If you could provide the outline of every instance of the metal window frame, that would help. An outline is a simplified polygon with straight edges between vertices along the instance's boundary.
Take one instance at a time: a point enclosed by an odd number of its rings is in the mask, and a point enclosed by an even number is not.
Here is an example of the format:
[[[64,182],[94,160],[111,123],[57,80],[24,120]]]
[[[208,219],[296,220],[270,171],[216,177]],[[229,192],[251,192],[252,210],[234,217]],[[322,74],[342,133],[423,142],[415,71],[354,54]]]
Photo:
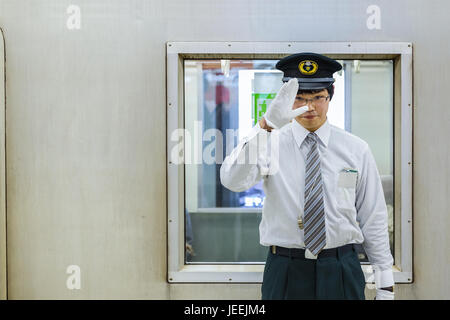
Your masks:
[[[396,283],[409,283],[413,281],[412,259],[413,255],[412,234],[412,176],[413,152],[412,148],[413,126],[413,84],[412,43],[408,42],[166,42],[167,122],[167,197],[168,265],[167,282],[175,283],[262,283],[264,264],[224,264],[184,265],[184,200],[185,194],[184,185],[184,165],[178,165],[170,162],[170,152],[177,142],[171,141],[171,134],[175,129],[184,128],[184,71],[183,67],[185,59],[280,59],[287,55],[299,52],[318,52],[336,59],[392,59],[394,63],[394,167],[400,169],[394,170],[394,197],[395,201],[394,224],[394,279]],[[371,265],[362,265],[368,283],[374,283]]]

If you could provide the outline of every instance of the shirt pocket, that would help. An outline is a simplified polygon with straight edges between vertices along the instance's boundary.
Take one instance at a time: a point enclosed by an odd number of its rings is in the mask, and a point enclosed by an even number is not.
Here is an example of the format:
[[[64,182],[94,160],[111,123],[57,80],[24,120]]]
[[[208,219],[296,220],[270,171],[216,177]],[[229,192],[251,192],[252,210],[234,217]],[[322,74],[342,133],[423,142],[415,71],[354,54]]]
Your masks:
[[[356,177],[357,179],[356,173],[352,172],[341,171],[338,176],[337,185],[337,205],[338,209],[351,210],[355,210],[356,190]]]
[[[355,188],[345,187],[338,187],[337,196],[337,211],[340,213],[343,225],[341,226],[347,229],[351,227],[352,230],[354,228],[359,229],[359,224],[357,221],[357,215],[355,201],[356,197],[355,192]]]
[[[355,210],[355,198],[356,200],[355,192],[355,188],[338,186],[337,189],[337,207],[338,209],[349,210]]]

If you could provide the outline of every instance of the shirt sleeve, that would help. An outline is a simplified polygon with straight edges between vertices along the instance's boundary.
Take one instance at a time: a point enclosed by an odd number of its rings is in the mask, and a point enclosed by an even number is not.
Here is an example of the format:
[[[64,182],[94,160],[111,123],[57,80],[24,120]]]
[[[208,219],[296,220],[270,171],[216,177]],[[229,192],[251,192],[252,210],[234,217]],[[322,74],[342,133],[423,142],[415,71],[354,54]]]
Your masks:
[[[247,136],[243,138],[233,150],[225,159],[220,168],[220,179],[223,186],[234,192],[241,192],[250,188],[260,181],[265,176],[267,176],[269,169],[269,161],[267,154],[270,143],[269,139],[270,133],[259,126],[258,122],[251,130]]]
[[[380,177],[373,155],[367,144],[366,150],[363,154],[362,166],[356,189],[356,198],[357,219],[364,237],[363,247],[366,253],[375,273],[375,284],[377,289],[394,285],[393,273],[392,269],[393,263],[393,258],[390,251],[388,228],[388,213]]]

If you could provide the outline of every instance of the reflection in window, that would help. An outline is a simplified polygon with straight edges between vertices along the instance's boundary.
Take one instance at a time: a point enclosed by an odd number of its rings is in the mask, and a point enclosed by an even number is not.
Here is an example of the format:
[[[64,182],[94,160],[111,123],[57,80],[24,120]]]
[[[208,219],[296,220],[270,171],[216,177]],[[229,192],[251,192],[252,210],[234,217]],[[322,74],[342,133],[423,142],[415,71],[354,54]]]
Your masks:
[[[264,263],[268,249],[259,244],[259,225],[265,196],[262,187],[262,181],[245,192],[234,193],[220,184],[220,167],[223,160],[263,115],[282,84],[282,72],[275,69],[276,60],[184,60],[185,128],[188,133],[185,137],[185,163],[186,250],[186,263],[245,263],[251,262]],[[393,66],[392,60],[340,60],[344,70],[335,74],[335,93],[327,115],[330,123],[353,133],[368,142],[375,157],[382,181],[389,214],[389,229],[393,251]],[[363,249],[359,245],[360,259],[364,262],[368,261]]]

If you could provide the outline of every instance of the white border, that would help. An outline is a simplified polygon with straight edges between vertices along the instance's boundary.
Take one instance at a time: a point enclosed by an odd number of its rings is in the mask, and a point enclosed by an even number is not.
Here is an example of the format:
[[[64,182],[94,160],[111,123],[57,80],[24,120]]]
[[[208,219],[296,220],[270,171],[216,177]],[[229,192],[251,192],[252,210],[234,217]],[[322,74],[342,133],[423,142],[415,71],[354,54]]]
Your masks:
[[[220,55],[285,55],[301,52],[318,52],[323,54],[340,55],[354,55],[356,60],[359,55],[389,55],[400,56],[401,60],[401,162],[401,224],[400,257],[395,257],[396,264],[393,268],[395,283],[409,283],[413,281],[412,272],[412,105],[412,44],[408,42],[166,42],[167,60],[167,193],[168,215],[168,282],[173,283],[184,282],[191,283],[199,282],[230,283],[261,283],[265,264],[226,264],[184,265],[184,167],[170,163],[170,151],[175,143],[170,140],[171,134],[175,129],[184,127],[183,120],[183,56],[208,55],[216,59],[220,59]],[[373,283],[373,278],[370,265],[362,265],[367,281]]]

